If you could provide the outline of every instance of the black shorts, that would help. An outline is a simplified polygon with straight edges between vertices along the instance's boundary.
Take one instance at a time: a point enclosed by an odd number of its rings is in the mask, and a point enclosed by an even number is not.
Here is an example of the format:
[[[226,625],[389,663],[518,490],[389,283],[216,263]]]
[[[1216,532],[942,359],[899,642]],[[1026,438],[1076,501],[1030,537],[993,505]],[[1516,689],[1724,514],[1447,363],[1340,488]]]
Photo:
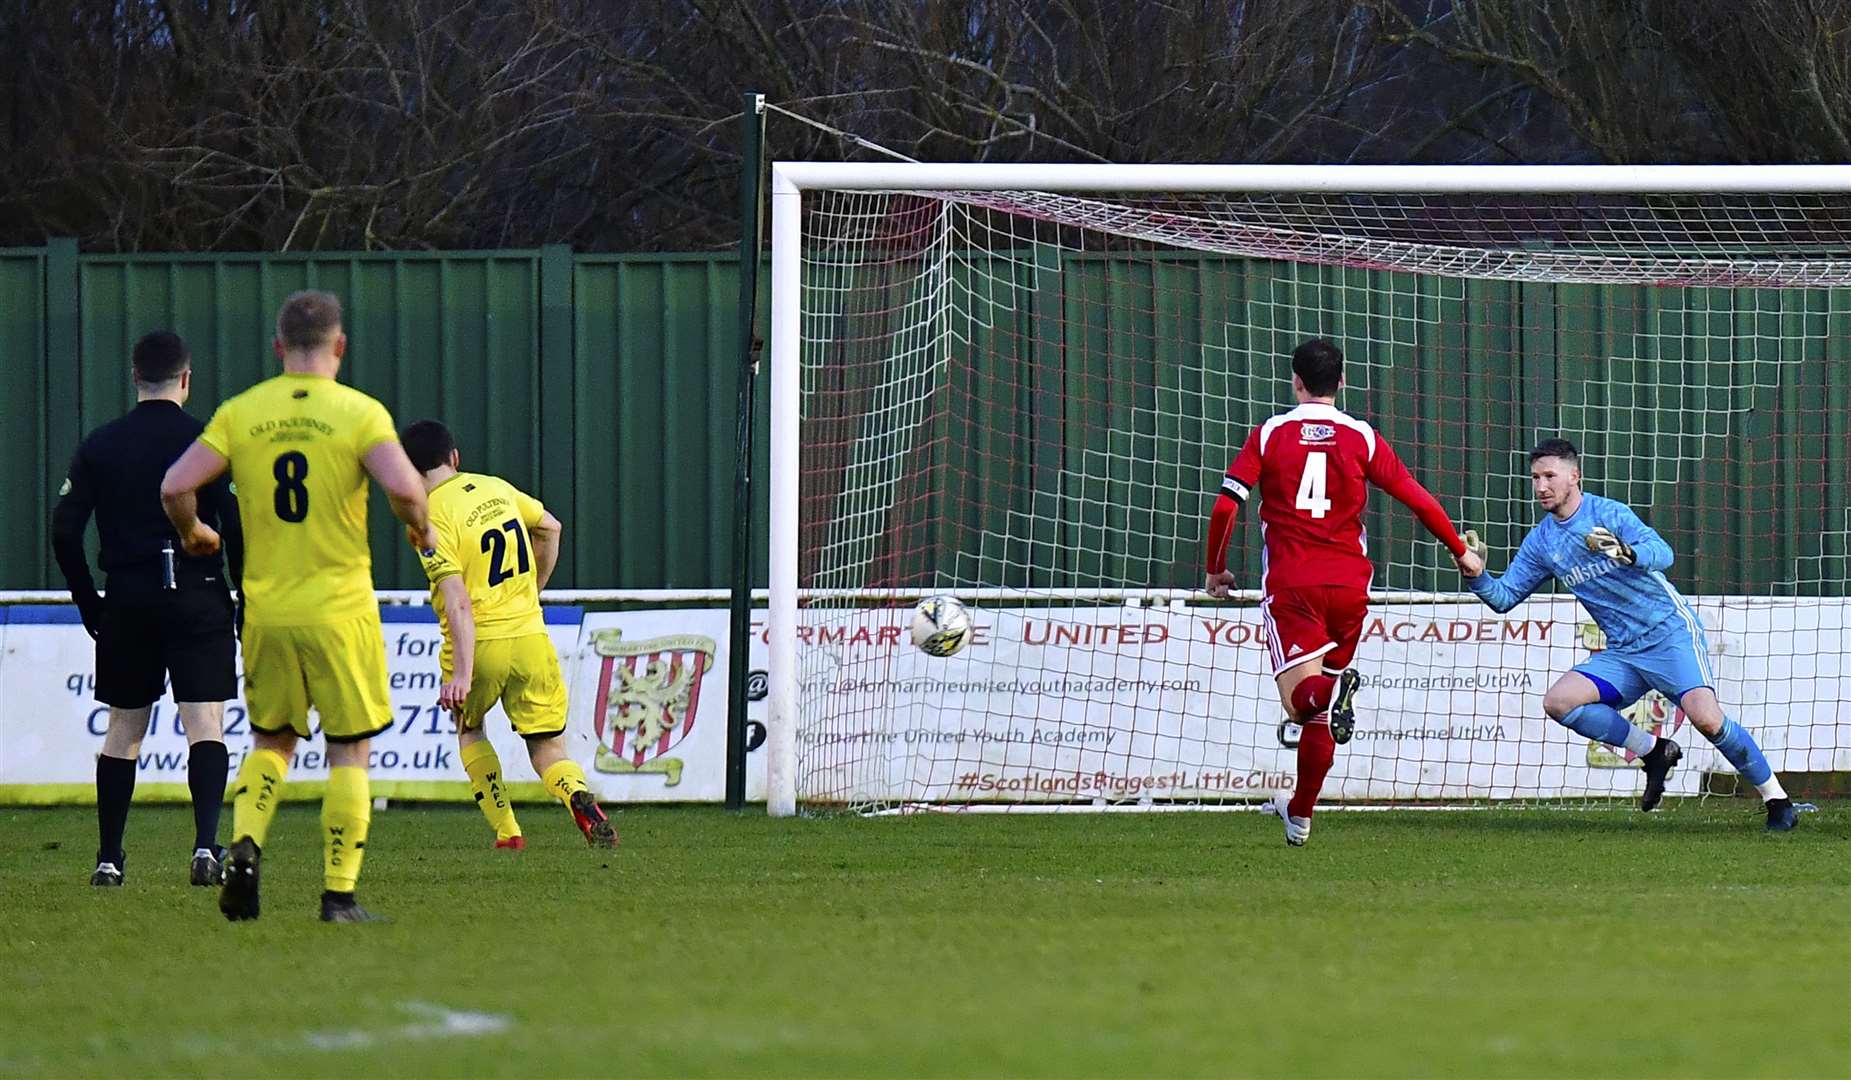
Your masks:
[[[236,697],[235,648],[232,599],[224,589],[196,588],[192,589],[126,592],[112,591],[106,595],[96,643],[96,699],[102,703],[124,709],[146,708],[161,697],[170,673],[175,702],[222,702]]]

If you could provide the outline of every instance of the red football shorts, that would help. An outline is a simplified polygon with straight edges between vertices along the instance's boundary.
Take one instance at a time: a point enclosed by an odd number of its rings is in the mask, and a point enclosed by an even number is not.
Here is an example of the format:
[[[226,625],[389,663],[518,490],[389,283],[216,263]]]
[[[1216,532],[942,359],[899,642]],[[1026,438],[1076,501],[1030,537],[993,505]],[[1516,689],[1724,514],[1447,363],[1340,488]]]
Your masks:
[[[1290,668],[1321,657],[1324,670],[1335,675],[1350,664],[1368,613],[1368,591],[1344,586],[1315,586],[1283,589],[1267,595],[1260,604],[1275,676]]]

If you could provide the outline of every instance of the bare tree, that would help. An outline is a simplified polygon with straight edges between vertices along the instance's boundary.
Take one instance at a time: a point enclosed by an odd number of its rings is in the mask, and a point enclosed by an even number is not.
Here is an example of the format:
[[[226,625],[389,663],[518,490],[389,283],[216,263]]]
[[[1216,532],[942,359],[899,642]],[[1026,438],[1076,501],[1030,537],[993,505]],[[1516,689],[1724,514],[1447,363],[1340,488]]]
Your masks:
[[[1473,68],[1500,73],[1541,95],[1597,160],[1612,162],[1802,162],[1851,160],[1851,7],[1831,0],[1424,0],[1374,0],[1372,7],[1389,27],[1393,41],[1417,46],[1437,69]]]
[[[739,94],[751,88],[823,125],[775,124],[774,156],[823,159],[862,152],[826,129],[850,131],[918,159],[1000,161],[1810,161],[1851,159],[1851,6],[1828,0],[1161,0],[1136,5],[1087,0],[492,0],[321,0],[263,5],[214,0],[0,0],[0,37],[12,58],[0,168],[0,243],[32,244],[59,234],[103,250],[335,249],[528,246],[557,241],[592,250],[724,247],[735,240]]]

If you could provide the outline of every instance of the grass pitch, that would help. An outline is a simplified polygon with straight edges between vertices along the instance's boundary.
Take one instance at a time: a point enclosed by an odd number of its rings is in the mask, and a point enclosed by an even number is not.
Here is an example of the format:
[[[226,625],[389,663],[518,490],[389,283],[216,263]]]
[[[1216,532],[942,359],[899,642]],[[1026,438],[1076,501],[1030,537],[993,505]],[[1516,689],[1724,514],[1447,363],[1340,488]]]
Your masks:
[[[530,850],[498,853],[473,808],[395,808],[376,814],[359,895],[393,924],[325,927],[314,920],[320,868],[312,805],[285,807],[266,851],[263,920],[231,926],[216,913],[214,892],[184,884],[190,821],[184,808],[138,807],[130,817],[128,886],[114,891],[87,886],[95,835],[91,810],[0,810],[0,965],[7,974],[0,1018],[0,1075],[523,1076],[708,1075],[1345,1076],[1851,1076],[1851,806],[1828,805],[1791,836],[1767,837],[1750,803],[1718,799],[1649,816],[1619,810],[1321,814],[1310,848],[1286,849],[1276,821],[1253,814],[966,816],[778,821],[705,809],[632,810],[619,816],[623,849],[590,853],[557,807],[523,807]]]

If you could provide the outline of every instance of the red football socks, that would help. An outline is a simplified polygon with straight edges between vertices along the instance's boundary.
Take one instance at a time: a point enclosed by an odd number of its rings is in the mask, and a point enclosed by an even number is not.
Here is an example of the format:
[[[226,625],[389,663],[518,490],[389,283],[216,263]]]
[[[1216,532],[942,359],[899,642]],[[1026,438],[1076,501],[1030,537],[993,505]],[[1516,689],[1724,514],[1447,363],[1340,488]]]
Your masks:
[[[1317,716],[1328,708],[1333,695],[1336,679],[1332,675],[1316,674],[1307,677],[1294,688],[1292,695],[1292,707],[1299,717]]]
[[[1333,762],[1335,746],[1326,717],[1320,716],[1313,722],[1303,725],[1298,746],[1298,785],[1288,804],[1288,813],[1293,816],[1309,818],[1312,814],[1320,791]],[[1316,676],[1325,682],[1325,700],[1328,702],[1330,678]]]

